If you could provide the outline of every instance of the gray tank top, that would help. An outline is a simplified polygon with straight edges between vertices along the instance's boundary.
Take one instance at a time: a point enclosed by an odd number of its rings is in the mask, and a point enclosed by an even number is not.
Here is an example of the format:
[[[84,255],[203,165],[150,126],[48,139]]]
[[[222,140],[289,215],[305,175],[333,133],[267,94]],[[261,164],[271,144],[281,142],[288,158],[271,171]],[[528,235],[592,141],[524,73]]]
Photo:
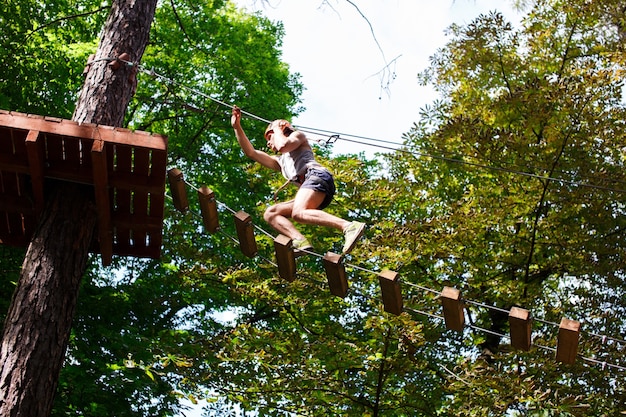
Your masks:
[[[282,154],[278,156],[278,162],[281,168],[282,175],[288,180],[298,182],[298,177],[303,176],[309,168],[313,168],[324,169],[315,159],[312,149],[305,147],[301,147],[293,151]]]

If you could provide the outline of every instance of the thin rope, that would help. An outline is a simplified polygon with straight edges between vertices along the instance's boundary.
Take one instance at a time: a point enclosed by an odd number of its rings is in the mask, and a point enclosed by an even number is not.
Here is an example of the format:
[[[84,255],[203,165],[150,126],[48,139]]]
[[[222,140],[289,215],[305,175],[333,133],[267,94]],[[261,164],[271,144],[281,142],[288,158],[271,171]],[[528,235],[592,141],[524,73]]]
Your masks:
[[[466,303],[472,305],[489,309],[503,313],[509,314],[511,310],[508,310],[476,301],[465,299],[462,300]],[[402,283],[414,288],[437,295],[441,295],[441,291],[436,290],[417,284],[407,281],[402,281]],[[349,263],[343,264],[347,267],[377,276],[380,273],[371,269]],[[623,340],[604,335],[590,333],[580,332],[601,339],[605,341],[610,340],[617,342],[626,344]],[[559,328],[561,324],[533,317],[532,320]],[[324,258],[324,255],[311,250],[304,249],[302,252],[320,258]],[[254,226],[268,237],[274,239],[273,235],[257,225]],[[235,211],[223,203],[220,203],[230,211],[235,214]]]
[[[339,140],[382,149],[401,152],[411,155],[416,158],[420,157],[433,159],[470,166],[472,167],[508,173],[546,181],[556,182],[562,185],[567,185],[584,187],[598,190],[609,191],[619,193],[626,193],[626,189],[622,189],[559,178],[536,174],[530,172],[509,168],[468,161],[461,159],[429,154],[406,149],[406,145],[395,142],[355,135],[332,133],[329,137],[329,139]],[[137,66],[140,71],[161,80],[165,83],[184,89],[196,95],[199,95],[216,103],[228,108],[233,109],[235,106],[218,99],[210,95],[167,77],[156,72],[152,69],[146,69],[144,66],[127,61],[119,60],[131,66]],[[242,113],[249,117],[269,124],[271,121],[244,110],[240,109]],[[332,131],[310,128],[300,128],[304,133],[321,134],[320,132],[330,133]],[[352,137],[377,142],[375,143],[369,143],[362,140],[349,139],[344,136]],[[398,146],[394,147],[381,145],[381,143]],[[311,140],[318,143],[323,142],[319,140]],[[617,182],[617,180],[608,179],[609,181]]]
[[[584,361],[596,365],[601,365],[603,370],[606,368],[616,369],[622,371],[626,371],[626,367],[604,361],[600,361],[595,359],[579,355],[579,358]],[[477,331],[503,338],[510,339],[510,335],[497,332],[477,326],[473,324],[468,324],[467,327]],[[439,320],[445,320],[442,316],[414,308],[405,306],[404,310],[417,314],[422,315]],[[493,308],[503,312],[508,312],[508,311],[482,303],[467,300],[463,300],[467,303],[487,308]],[[439,292],[416,284],[407,283],[416,288],[433,293],[439,294]],[[219,232],[234,242],[239,245],[240,241],[219,228]],[[258,253],[256,256],[277,268],[277,264]],[[556,352],[555,348],[534,344],[531,345],[544,350]],[[352,265],[354,268],[374,274],[378,273],[369,269],[363,268],[356,265]],[[310,281],[320,285],[324,285],[324,282],[305,275]],[[318,257],[323,257],[322,255],[312,251],[304,250],[302,251]],[[360,295],[370,300],[375,300],[372,295],[360,293]],[[192,210],[188,211],[196,217],[202,219],[201,215]],[[221,203],[228,211],[235,212],[223,203]],[[171,201],[174,198],[167,194],[166,195]],[[605,336],[601,337],[613,340],[612,338]],[[602,336],[598,335],[591,334],[595,336]]]
[[[592,332],[587,332],[583,329],[580,333],[596,338],[601,339],[604,344],[607,341],[611,341],[626,345],[626,340],[620,339],[605,335],[599,334]],[[463,299],[463,301],[469,304],[476,306],[485,308],[503,313],[509,314],[510,310],[505,309],[471,300]],[[560,323],[555,322],[546,320],[539,318],[532,317],[532,320],[537,322],[555,327],[560,327]]]
[[[407,311],[426,316],[440,320],[444,320],[444,317],[442,316],[427,312],[413,308],[407,307],[403,308]]]
[[[597,365],[601,365],[603,370],[608,367],[622,371],[626,371],[626,367],[611,363],[580,355],[577,356],[583,361]],[[497,332],[474,325],[468,325],[467,327],[483,333],[492,335],[510,340],[510,335]],[[417,314],[440,320],[444,320],[444,317],[417,309],[405,307],[405,310]],[[556,352],[556,348],[533,343],[532,344],[534,347],[554,353]]]
[[[156,72],[152,69],[147,69],[141,65],[126,61],[121,61],[131,65],[136,65],[140,71],[155,78],[159,79],[165,83],[181,88],[195,95],[198,95],[203,97],[232,110],[235,106],[220,100],[210,95],[196,89],[189,87],[184,84],[167,77]],[[242,113],[249,117],[269,124],[271,121],[260,117],[244,110],[240,109]]]
[[[440,295],[442,293],[439,291],[435,290],[422,286],[418,284],[412,283],[407,281],[403,281],[403,283],[407,285],[421,290],[426,292],[430,292],[436,295]]]
[[[456,163],[473,167],[501,172],[528,177],[545,181],[557,182],[563,185],[570,185],[620,193],[626,193],[626,189],[622,189],[570,180],[541,175],[515,169],[489,165],[481,163],[468,161],[460,159],[424,153],[403,148],[399,149],[361,141],[343,138],[339,136],[338,140],[341,140],[362,145],[371,146],[383,149],[396,151],[411,155],[417,159],[418,157],[429,158],[447,162]]]
[[[467,299],[462,300],[468,304],[508,314],[510,311],[487,304]],[[467,324],[469,328],[499,337],[511,339],[509,335],[503,334],[479,327],[473,324]],[[626,344],[623,340],[609,336],[589,332],[588,335],[593,337],[600,338],[604,343],[608,340],[614,341],[619,343]],[[438,295],[441,295],[440,291],[406,281],[401,282],[415,288]],[[589,358],[581,357],[581,359],[608,367],[622,370],[626,369],[618,365],[599,361]],[[441,316],[437,315],[412,308],[405,307],[405,310],[438,319],[445,319]],[[345,265],[357,270],[375,275],[380,273],[360,266],[346,263]],[[549,321],[537,318],[533,318],[532,320],[552,326],[559,327],[559,323]],[[218,231],[227,237],[238,245],[240,244],[239,240],[228,234],[220,228]],[[257,253],[257,256],[261,259],[275,267],[279,266],[275,262]],[[221,207],[234,214],[237,212],[231,208],[226,204],[216,200]],[[301,251],[319,258],[321,258],[325,256],[313,251],[305,249]],[[254,227],[270,238],[274,239],[273,235],[253,223]],[[555,349],[534,344],[533,345],[543,349],[557,351]],[[199,190],[194,185],[184,180],[185,184],[189,185],[192,189]],[[311,278],[309,280],[318,284],[325,284],[321,281]],[[201,219],[201,215],[190,210],[193,215]],[[372,296],[365,294],[360,295],[373,300]],[[172,196],[166,195],[169,199],[173,200]]]

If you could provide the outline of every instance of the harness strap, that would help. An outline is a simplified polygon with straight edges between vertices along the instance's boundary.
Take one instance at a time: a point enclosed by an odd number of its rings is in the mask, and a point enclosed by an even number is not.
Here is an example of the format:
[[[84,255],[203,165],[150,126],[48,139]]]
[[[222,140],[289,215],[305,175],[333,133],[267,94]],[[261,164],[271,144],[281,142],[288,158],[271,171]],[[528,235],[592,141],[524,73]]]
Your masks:
[[[273,197],[274,203],[276,203],[278,199],[278,194],[285,188],[290,184],[291,180],[287,180],[284,184],[279,187],[274,193]]]

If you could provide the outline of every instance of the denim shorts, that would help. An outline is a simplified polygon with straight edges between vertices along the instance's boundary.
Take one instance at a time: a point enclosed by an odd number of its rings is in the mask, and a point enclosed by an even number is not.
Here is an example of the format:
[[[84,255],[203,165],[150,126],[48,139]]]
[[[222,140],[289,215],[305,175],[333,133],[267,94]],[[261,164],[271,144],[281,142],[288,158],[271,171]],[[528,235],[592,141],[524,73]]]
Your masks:
[[[311,189],[315,191],[325,193],[325,198],[317,209],[324,209],[330,204],[336,191],[333,177],[331,173],[325,169],[309,168],[304,178],[304,182],[301,184],[301,188]]]

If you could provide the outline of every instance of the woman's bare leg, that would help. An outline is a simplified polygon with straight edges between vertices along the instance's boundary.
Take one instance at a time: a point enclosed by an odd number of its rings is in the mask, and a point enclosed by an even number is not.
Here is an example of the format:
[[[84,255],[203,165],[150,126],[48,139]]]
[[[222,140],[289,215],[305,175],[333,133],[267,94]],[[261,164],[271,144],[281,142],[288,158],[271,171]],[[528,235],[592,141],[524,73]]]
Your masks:
[[[304,239],[304,236],[299,232],[291,221],[294,202],[294,200],[283,202],[271,206],[265,211],[264,216],[265,221],[269,223],[276,231],[292,239]]]
[[[297,193],[292,208],[292,217],[297,223],[316,225],[334,228],[343,231],[349,222],[322,210],[317,209],[323,201],[325,197],[324,193],[305,188],[300,188]]]

